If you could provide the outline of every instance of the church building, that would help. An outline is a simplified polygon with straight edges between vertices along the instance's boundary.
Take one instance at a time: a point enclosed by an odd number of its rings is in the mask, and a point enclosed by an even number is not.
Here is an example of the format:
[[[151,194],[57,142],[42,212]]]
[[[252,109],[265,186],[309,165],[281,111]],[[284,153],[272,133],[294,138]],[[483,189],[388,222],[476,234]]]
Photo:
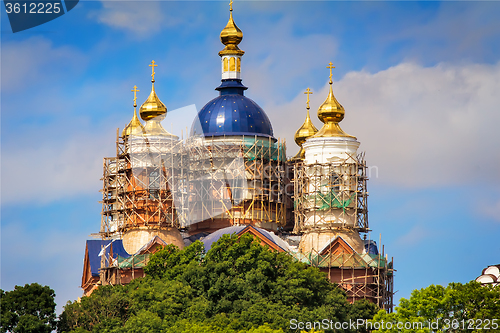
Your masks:
[[[293,157],[287,158],[285,141],[275,136],[271,122],[263,109],[246,95],[247,88],[242,81],[243,51],[239,47],[244,35],[234,21],[231,1],[228,22],[219,36],[224,48],[220,51],[221,83],[215,89],[219,94],[200,109],[186,140],[166,131],[161,122],[167,115],[167,108],[155,91],[155,61],[151,62],[151,90],[147,99],[137,111],[137,86],[134,90],[133,117],[121,132],[117,131],[116,156],[104,158],[100,239],[87,240],[81,288],[86,296],[101,285],[129,283],[132,279],[144,276],[143,269],[151,255],[167,244],[173,244],[181,249],[197,240],[203,242],[206,252],[222,235],[250,233],[263,245],[273,250],[287,253],[300,261],[324,271],[331,282],[346,290],[350,303],[364,298],[391,312],[393,305],[393,262],[369,236],[367,201],[367,169],[363,154],[358,152],[360,143],[355,137],[344,132],[340,126],[346,112],[333,93],[333,64],[329,63],[329,94],[316,113],[323,126],[319,130],[312,124],[309,104],[311,91],[307,89],[305,120],[295,133],[295,141],[301,150]]]

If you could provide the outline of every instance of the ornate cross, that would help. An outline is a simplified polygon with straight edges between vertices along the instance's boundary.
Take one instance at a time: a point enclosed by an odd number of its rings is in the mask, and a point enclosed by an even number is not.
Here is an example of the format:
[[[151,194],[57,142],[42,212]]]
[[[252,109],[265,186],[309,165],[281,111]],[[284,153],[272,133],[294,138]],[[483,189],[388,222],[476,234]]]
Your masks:
[[[159,65],[155,65],[155,61],[153,59],[152,62],[149,66],[152,67],[152,82],[156,81],[154,80],[154,76],[155,74],[154,67],[156,67]]]
[[[137,105],[136,102],[137,98],[136,96],[136,92],[141,91],[137,89],[137,86],[134,86],[134,89],[130,91],[134,92],[134,107],[138,106]]]
[[[335,68],[332,63],[331,61],[329,64],[330,65],[326,67],[329,69],[330,69],[330,82],[332,82],[332,69]]]
[[[309,95],[314,93],[309,89],[311,88],[307,88],[305,92],[303,93],[306,94],[307,94],[307,109],[310,109],[309,102],[310,102]]]
[[[232,8],[233,0],[230,0],[230,4],[229,2],[230,7],[230,11],[234,10]]]

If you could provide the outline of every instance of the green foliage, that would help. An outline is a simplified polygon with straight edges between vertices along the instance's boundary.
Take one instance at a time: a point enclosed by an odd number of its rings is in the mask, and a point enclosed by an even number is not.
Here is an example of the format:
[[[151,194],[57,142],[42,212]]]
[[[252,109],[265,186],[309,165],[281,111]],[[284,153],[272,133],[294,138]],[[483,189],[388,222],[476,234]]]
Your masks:
[[[203,244],[198,241],[181,251],[170,244],[153,255],[145,268],[146,278],[134,280],[126,286],[101,287],[89,297],[83,297],[80,303],[68,303],[60,318],[58,332],[77,332],[78,327],[90,332],[152,332],[177,333],[181,332],[226,333],[280,333],[296,331],[290,329],[290,320],[315,321],[327,318],[334,321],[346,321],[359,318],[372,318],[377,309],[372,303],[362,302],[351,305],[346,301],[345,293],[327,280],[324,273],[296,261],[288,254],[276,252],[262,246],[249,233],[239,237],[226,235],[212,245],[212,249],[205,254]]]
[[[16,286],[14,290],[6,292],[0,289],[0,316],[1,332],[26,333],[40,333],[51,332],[56,326],[55,303],[54,299],[55,295],[54,291],[48,286],[42,286],[36,283],[32,283],[24,286]]]
[[[500,332],[500,286],[482,286],[474,280],[466,284],[456,283],[450,283],[446,288],[439,285],[434,285],[418,290],[414,290],[409,300],[402,298],[395,313],[388,314],[381,310],[374,318],[373,322],[407,323],[407,327],[387,329],[387,325],[378,332],[470,332],[469,325],[475,329],[477,325],[484,325],[489,322],[489,332]],[[491,320],[496,318],[498,325],[496,329]]]
[[[58,327],[58,331],[70,331],[79,328],[89,331],[101,332],[110,331],[115,325],[120,325],[128,318],[130,301],[125,288],[121,286],[102,286],[92,293],[92,297],[83,297],[80,302],[68,302],[59,318]]]

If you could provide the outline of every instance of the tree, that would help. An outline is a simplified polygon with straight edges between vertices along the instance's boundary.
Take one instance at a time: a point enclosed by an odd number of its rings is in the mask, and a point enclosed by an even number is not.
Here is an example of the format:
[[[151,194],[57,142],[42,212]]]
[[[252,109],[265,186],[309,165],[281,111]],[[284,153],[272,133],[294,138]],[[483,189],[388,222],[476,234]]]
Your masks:
[[[102,332],[106,330],[121,325],[128,318],[130,302],[129,297],[125,294],[126,288],[122,286],[102,286],[94,291],[91,297],[82,297],[80,301],[72,302],[68,302],[64,308],[63,313],[59,316],[58,331],[63,332],[68,332],[79,328],[88,331]]]
[[[376,306],[366,301],[350,304],[346,301],[345,292],[327,280],[326,275],[317,269],[298,262],[287,253],[279,253],[263,246],[248,233],[240,237],[225,235],[205,254],[203,244],[198,241],[181,250],[170,244],[153,255],[145,268],[146,278],[132,280],[127,286],[101,287],[89,297],[83,297],[81,303],[68,303],[61,316],[58,331],[65,332],[82,328],[90,332],[167,332],[239,333],[247,332],[262,333],[296,332],[289,327],[292,319],[305,322],[312,322],[324,319],[341,322],[360,318],[371,319],[376,312]],[[123,310],[110,311],[112,304]]]
[[[409,300],[401,299],[395,313],[388,314],[381,310],[373,319],[373,324],[390,323],[391,328],[386,324],[379,328],[377,332],[468,332],[472,330],[494,332],[500,332],[500,286],[483,286],[473,280],[467,284],[451,283],[446,287],[434,285],[418,290],[413,291]],[[396,323],[400,323],[398,328]]]
[[[42,286],[37,283],[34,283],[23,286],[15,286],[14,290],[5,292],[0,289],[0,314],[1,332],[26,333],[41,333],[50,332],[56,328],[56,318],[55,309],[56,305],[54,300],[55,296],[54,290],[47,286]]]

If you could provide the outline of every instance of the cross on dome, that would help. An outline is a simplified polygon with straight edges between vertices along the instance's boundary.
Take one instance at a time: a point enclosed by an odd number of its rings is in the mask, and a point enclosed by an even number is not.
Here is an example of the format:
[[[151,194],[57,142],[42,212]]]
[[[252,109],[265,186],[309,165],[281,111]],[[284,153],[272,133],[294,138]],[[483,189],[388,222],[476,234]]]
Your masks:
[[[330,74],[329,79],[330,77],[330,82],[328,83],[332,84],[333,83],[332,78],[332,69],[336,67],[332,65],[334,64],[331,62],[330,61],[329,66],[326,67],[329,69],[330,69]]]
[[[130,91],[134,92],[134,107],[138,106],[137,105],[136,103],[137,99],[136,93],[141,90],[138,90],[136,85],[134,85],[134,89]]]
[[[310,90],[309,86],[304,93],[305,94],[307,94],[307,109],[310,109],[309,103],[310,101],[309,95],[314,93]]]
[[[159,65],[155,65],[155,61],[153,59],[152,62],[149,66],[152,67],[152,72],[151,77],[152,75],[152,80],[153,84],[155,82],[154,77],[155,74],[154,67],[156,67]]]

